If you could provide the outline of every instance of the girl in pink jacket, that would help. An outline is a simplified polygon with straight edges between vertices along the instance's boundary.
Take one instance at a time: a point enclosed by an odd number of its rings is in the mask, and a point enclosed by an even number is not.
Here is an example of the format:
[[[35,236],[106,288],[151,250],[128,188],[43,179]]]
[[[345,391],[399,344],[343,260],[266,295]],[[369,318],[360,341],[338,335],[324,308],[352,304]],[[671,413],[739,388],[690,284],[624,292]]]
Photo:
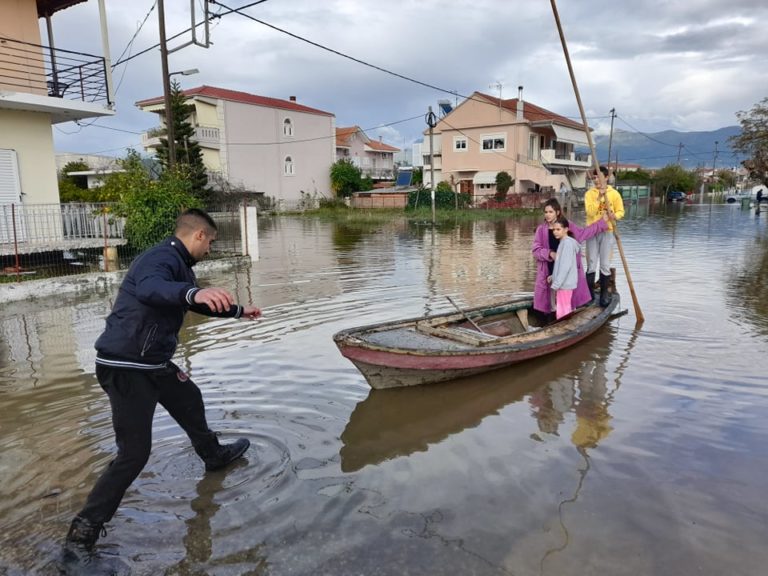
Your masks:
[[[537,266],[537,270],[534,288],[534,309],[545,316],[552,317],[553,307],[550,287],[546,280],[552,273],[559,242],[554,236],[552,228],[556,219],[562,216],[561,208],[557,199],[552,198],[545,202],[543,210],[544,214],[544,222],[537,227],[534,238],[532,252]],[[582,258],[577,258],[577,265],[578,282],[572,296],[572,305],[574,309],[589,303],[592,298],[592,292],[587,283],[582,264]],[[580,243],[608,229],[608,224],[604,219],[600,219],[583,229],[570,221],[569,230],[574,239]]]

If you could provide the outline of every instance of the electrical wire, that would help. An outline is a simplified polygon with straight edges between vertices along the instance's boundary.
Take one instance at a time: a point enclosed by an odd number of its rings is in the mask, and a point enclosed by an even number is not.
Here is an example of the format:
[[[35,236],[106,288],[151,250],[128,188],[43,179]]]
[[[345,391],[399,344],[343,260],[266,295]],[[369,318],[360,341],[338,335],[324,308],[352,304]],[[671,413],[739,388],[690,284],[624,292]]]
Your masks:
[[[157,0],[155,0],[146,14],[133,35],[120,55],[117,60],[120,61],[127,52],[132,49],[133,44],[151,14],[157,6]],[[126,65],[123,69],[120,79],[115,89],[115,94],[118,92],[123,82],[128,66]]]
[[[236,13],[248,19],[286,35],[320,49],[362,65],[409,82],[443,93],[493,106],[500,106],[509,101],[483,94],[483,98],[461,94],[455,90],[449,90],[435,85],[388,69],[347,54],[296,34],[243,12],[248,6],[237,8],[232,8],[217,0],[209,0],[210,3],[220,6],[228,11],[227,13]],[[529,119],[554,120],[550,111],[529,110],[525,113]],[[489,103],[488,98],[496,101]]]
[[[151,46],[124,59],[119,60],[112,65],[112,69],[152,50],[159,47],[160,43],[159,42]],[[182,36],[193,29],[193,27],[190,27],[166,39],[166,41],[170,41]],[[211,19],[219,19],[222,17],[235,12],[235,10],[230,10],[225,12],[220,12],[216,14],[212,15]],[[269,0],[257,0],[240,8],[239,10],[249,8],[267,1]],[[205,20],[195,25],[194,29],[205,24]]]
[[[288,144],[310,142],[315,141],[335,139],[337,135],[333,134],[333,135],[302,139],[293,139],[288,141],[260,142],[227,142],[227,146],[267,146],[283,144],[284,145]],[[374,126],[370,128],[360,129],[364,132],[370,131],[411,121],[422,118],[424,116],[420,114],[419,115],[408,118]]]

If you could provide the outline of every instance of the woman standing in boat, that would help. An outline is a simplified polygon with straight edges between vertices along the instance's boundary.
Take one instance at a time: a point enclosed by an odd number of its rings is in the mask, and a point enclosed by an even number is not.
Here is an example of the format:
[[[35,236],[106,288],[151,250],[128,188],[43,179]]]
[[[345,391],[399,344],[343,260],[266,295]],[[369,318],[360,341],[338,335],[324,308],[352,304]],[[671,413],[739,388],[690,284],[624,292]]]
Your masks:
[[[562,216],[561,207],[557,199],[551,198],[545,202],[543,210],[544,216],[544,222],[537,227],[534,238],[532,252],[537,264],[537,270],[534,289],[534,310],[549,320],[553,318],[553,306],[551,292],[547,279],[553,272],[559,241],[553,234],[552,229],[556,220]],[[588,303],[592,298],[592,287],[588,286],[580,256],[577,260],[578,283],[572,294],[572,304],[574,309]],[[582,228],[570,222],[569,229],[573,238],[580,243],[608,229],[606,219],[600,219],[589,226]]]

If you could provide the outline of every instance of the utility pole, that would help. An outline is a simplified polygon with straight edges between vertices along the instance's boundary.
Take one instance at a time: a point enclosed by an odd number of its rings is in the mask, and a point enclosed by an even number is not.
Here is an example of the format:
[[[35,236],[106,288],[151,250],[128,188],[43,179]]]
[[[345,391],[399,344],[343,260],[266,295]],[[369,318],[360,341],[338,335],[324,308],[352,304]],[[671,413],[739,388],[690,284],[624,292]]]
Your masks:
[[[429,128],[430,158],[430,183],[431,199],[432,219],[433,225],[436,219],[435,198],[434,164],[433,128],[436,126],[436,117],[432,110],[432,106],[429,106],[428,112],[425,118]]]
[[[607,154],[608,161],[608,165],[610,165],[611,158],[612,144],[613,131],[615,114],[615,108],[613,108],[609,111],[611,115],[611,121],[609,138],[608,151],[608,156]]]
[[[718,146],[719,142],[715,140],[714,152],[713,157],[712,180],[712,189],[714,189],[714,186],[716,174],[716,163],[718,152]]]
[[[168,65],[168,53],[166,37],[164,6],[164,0],[157,0],[160,42],[160,48],[162,69],[165,113],[168,161],[168,169],[173,170],[176,162],[173,118],[173,114],[171,106],[171,96],[170,77]]]
[[[681,152],[683,147],[683,143],[681,141],[678,146],[677,164],[680,165]]]

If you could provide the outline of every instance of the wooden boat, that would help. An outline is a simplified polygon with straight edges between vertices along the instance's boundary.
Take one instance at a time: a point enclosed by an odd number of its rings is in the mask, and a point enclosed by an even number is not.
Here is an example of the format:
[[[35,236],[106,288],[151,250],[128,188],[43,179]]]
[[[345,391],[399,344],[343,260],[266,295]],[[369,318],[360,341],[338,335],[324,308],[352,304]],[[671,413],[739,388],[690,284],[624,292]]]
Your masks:
[[[429,450],[430,446],[438,444],[450,437],[477,426],[487,417],[501,413],[507,406],[528,399],[532,409],[526,412],[543,428],[548,425],[543,420],[563,419],[563,414],[552,405],[547,409],[535,409],[532,394],[548,384],[559,382],[572,388],[578,385],[585,354],[575,346],[558,353],[556,363],[544,356],[510,368],[443,383],[438,386],[415,386],[384,390],[370,389],[367,397],[356,404],[341,435],[340,462],[342,472],[353,472],[367,465],[376,465],[395,458]],[[600,330],[589,339],[589,359],[597,365],[592,369],[604,371],[615,337],[612,330]]]
[[[615,292],[608,307],[589,305],[578,309],[562,319],[547,325],[538,325],[536,316],[529,313],[533,305],[532,295],[519,296],[509,301],[452,313],[445,313],[377,324],[340,331],[334,335],[334,340],[341,353],[358,368],[372,388],[379,389],[434,383],[472,375],[508,366],[530,359],[560,351],[581,341],[603,326],[617,311],[620,301],[619,295]]]

